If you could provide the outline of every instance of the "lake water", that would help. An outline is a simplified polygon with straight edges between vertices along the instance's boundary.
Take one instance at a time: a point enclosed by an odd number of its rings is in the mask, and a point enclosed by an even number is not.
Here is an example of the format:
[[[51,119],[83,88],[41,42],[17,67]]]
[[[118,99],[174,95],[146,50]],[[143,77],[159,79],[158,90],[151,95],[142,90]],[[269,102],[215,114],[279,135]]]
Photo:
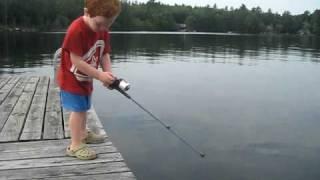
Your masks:
[[[123,155],[126,161],[137,177],[144,180],[214,180],[298,180],[303,179],[320,180],[320,92],[320,38],[312,37],[280,36],[260,36],[217,34],[141,33],[113,33],[112,38],[112,48],[113,70],[116,75],[125,79],[131,83],[132,87],[129,94],[199,149],[205,152],[207,156],[202,159],[139,108],[120,94],[103,88],[99,82],[95,82],[95,92],[93,96],[93,104],[111,139]],[[64,34],[14,33],[2,33],[0,35],[0,74],[39,75],[53,76],[53,63],[51,59],[53,53],[61,44]]]

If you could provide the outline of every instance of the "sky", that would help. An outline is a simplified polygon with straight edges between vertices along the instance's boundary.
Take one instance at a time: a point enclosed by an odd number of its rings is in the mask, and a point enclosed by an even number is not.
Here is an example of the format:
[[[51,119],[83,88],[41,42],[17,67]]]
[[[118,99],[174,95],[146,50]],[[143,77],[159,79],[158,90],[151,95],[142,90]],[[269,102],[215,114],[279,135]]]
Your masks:
[[[250,10],[253,7],[257,7],[257,6],[261,7],[263,11],[267,11],[270,7],[272,10],[272,12],[277,12],[281,14],[282,13],[287,10],[288,10],[293,14],[301,14],[306,10],[310,10],[308,11],[312,12],[316,9],[320,9],[320,0],[242,0],[244,1],[236,0],[156,0],[157,2],[161,2],[165,4],[169,4],[171,5],[178,4],[182,4],[194,6],[196,5],[199,6],[205,6],[209,4],[211,6],[215,4],[216,3],[219,9],[220,8],[224,8],[225,6],[237,8],[241,6],[241,4],[245,4]],[[146,2],[149,0],[129,0],[132,1],[142,2]]]

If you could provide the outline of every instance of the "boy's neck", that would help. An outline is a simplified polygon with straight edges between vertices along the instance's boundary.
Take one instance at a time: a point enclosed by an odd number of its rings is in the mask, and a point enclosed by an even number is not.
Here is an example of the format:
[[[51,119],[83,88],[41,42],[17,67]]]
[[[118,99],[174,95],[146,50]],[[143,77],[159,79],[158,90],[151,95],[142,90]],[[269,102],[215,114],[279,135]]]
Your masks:
[[[89,29],[93,32],[94,32],[91,26],[90,21],[90,20],[87,16],[83,15],[83,20],[85,24],[86,25],[87,25]]]

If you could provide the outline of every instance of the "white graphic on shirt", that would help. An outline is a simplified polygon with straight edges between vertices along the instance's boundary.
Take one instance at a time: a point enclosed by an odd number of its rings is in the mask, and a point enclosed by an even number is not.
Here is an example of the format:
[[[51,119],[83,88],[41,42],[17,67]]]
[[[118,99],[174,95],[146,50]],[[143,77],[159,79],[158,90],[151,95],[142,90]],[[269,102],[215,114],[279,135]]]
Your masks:
[[[82,59],[90,65],[95,68],[99,68],[98,67],[99,58],[101,61],[101,57],[102,58],[105,45],[105,42],[102,40],[97,40],[96,42],[82,58]],[[72,65],[72,67],[70,69],[71,72],[74,73],[75,76],[78,81],[92,81],[93,79],[93,78],[83,73],[76,68],[75,65]],[[95,55],[99,47],[99,56]]]

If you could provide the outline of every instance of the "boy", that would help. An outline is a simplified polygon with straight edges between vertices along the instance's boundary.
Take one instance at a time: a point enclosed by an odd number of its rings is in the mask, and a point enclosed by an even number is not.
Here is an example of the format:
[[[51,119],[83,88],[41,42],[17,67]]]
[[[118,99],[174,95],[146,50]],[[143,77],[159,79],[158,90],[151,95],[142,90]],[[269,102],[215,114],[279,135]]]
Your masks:
[[[66,150],[67,155],[83,160],[95,159],[97,157],[95,152],[86,145],[89,143],[100,143],[104,141],[104,137],[97,135],[90,131],[86,130],[86,124],[87,112],[91,106],[91,96],[93,88],[93,78],[102,82],[104,86],[108,87],[115,79],[111,71],[111,63],[109,54],[111,50],[109,42],[110,40],[108,30],[120,12],[121,4],[119,0],[85,0],[84,15],[78,18],[72,22],[68,29],[63,42],[60,67],[58,73],[58,84],[61,90],[60,94],[62,106],[71,111],[69,121],[69,125],[71,133],[71,143]],[[102,67],[102,71],[97,70],[99,63]]]

